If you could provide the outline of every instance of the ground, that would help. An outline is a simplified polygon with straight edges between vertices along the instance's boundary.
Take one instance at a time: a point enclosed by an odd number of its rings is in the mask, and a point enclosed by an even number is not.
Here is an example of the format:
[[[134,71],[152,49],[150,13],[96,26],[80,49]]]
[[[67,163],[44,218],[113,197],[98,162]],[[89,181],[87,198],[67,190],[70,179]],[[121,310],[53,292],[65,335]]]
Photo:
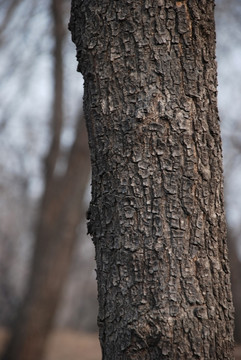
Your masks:
[[[101,354],[99,342],[97,334],[89,334],[77,332],[69,331],[56,331],[51,334],[47,348],[47,352],[46,356],[44,360],[65,360],[69,359],[74,360],[101,360]]]
[[[101,354],[99,342],[97,334],[92,334],[68,330],[56,330],[50,335],[46,350],[46,355],[43,360],[101,360]],[[8,334],[6,330],[0,328],[0,355],[8,337]]]
[[[46,351],[46,355],[43,360],[101,360],[101,353],[97,334],[91,334],[80,332],[68,330],[57,330],[51,334],[48,342]],[[6,330],[0,328],[0,353],[8,336]],[[241,360],[241,345],[236,347],[235,352],[235,360]]]

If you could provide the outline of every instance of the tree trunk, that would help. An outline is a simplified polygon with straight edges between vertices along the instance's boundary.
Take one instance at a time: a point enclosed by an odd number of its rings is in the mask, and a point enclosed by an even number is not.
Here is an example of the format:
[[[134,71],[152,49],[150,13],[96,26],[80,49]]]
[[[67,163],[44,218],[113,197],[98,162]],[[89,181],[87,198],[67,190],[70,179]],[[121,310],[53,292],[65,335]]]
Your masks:
[[[221,144],[217,104],[217,87],[215,53],[214,0],[175,1],[171,0],[117,1],[72,0],[70,27],[73,39],[77,47],[78,70],[84,75],[85,83],[84,107],[88,130],[92,165],[92,199],[89,212],[89,231],[92,235],[96,250],[99,308],[98,322],[103,359],[233,359],[233,311],[226,241],[226,228],[223,203],[223,182]]]

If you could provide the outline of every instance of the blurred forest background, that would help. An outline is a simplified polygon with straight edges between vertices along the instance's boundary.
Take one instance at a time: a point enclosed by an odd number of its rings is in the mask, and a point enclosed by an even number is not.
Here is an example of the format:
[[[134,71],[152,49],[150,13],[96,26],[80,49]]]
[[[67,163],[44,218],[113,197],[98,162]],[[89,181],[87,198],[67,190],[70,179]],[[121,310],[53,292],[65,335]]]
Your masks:
[[[51,312],[57,306],[54,321],[54,327],[84,332],[96,332],[97,302],[94,256],[94,250],[91,240],[86,234],[85,216],[90,198],[90,169],[87,143],[82,111],[83,81],[81,75],[76,72],[75,48],[67,27],[70,11],[70,0],[0,0],[0,167],[1,171],[0,184],[0,327],[11,327],[17,315],[18,308],[29,289],[29,282],[33,284],[33,278],[40,276],[36,286],[39,292],[45,287],[45,292],[57,297],[52,303]],[[241,2],[237,0],[216,0],[217,56],[219,85],[218,94],[224,157],[226,210],[229,233],[229,242],[234,300],[236,308],[236,341],[241,343],[241,117]],[[49,283],[38,274],[46,268],[50,277]],[[36,290],[35,297],[42,297]]]

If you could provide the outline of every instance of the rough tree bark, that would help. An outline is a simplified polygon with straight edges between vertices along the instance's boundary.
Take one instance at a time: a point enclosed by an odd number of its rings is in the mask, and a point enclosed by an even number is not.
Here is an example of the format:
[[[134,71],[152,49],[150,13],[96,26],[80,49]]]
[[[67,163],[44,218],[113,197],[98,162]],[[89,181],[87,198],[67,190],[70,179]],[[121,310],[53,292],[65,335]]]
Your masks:
[[[90,144],[92,167],[92,199],[89,212],[89,231],[92,235],[96,250],[99,308],[98,322],[103,359],[233,359],[233,311],[226,241],[226,229],[223,202],[223,182],[221,144],[217,102],[217,82],[215,54],[214,0],[179,1],[169,0],[120,0],[116,1],[72,0],[70,27],[73,40],[77,48],[78,70],[84,75],[85,83],[84,105]]]

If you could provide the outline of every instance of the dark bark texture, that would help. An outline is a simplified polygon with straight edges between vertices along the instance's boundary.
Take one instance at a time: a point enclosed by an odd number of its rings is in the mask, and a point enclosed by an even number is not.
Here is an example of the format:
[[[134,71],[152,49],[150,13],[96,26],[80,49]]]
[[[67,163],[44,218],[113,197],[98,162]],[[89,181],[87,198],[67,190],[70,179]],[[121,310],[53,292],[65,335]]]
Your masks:
[[[99,309],[98,323],[103,356],[104,360],[121,359],[233,359],[233,311],[226,241],[226,228],[223,201],[223,184],[220,130],[217,106],[217,81],[215,55],[214,1],[206,0],[177,1],[171,0],[117,0],[73,0],[70,24],[73,40],[77,47],[78,70],[84,75],[85,83],[84,101],[92,163],[92,198],[89,214],[89,230],[92,235],[96,250]]]

